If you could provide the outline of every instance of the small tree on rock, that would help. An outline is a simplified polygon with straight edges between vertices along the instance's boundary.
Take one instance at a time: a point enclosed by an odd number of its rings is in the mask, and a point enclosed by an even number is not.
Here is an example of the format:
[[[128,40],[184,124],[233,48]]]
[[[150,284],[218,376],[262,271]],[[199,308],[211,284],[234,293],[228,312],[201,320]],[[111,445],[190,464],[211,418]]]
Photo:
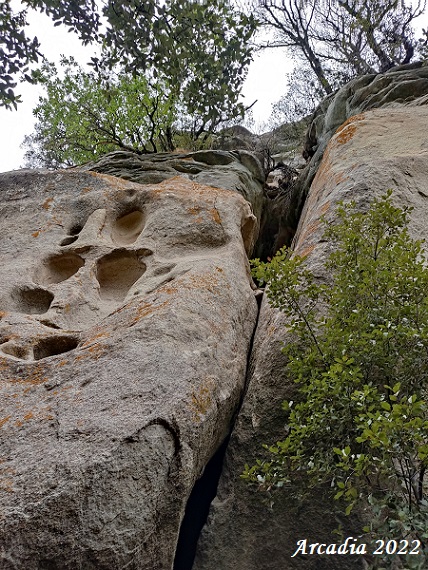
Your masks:
[[[98,158],[109,151],[117,149],[129,150],[138,154],[174,149],[173,126],[177,116],[177,102],[167,83],[144,76],[134,76],[123,73],[104,73],[86,72],[72,59],[62,59],[64,76],[60,78],[56,65],[45,63],[38,75],[38,80],[46,89],[46,96],[41,98],[33,113],[37,119],[34,134],[25,138],[24,145],[28,149],[25,156],[28,166],[54,168],[74,165]]]

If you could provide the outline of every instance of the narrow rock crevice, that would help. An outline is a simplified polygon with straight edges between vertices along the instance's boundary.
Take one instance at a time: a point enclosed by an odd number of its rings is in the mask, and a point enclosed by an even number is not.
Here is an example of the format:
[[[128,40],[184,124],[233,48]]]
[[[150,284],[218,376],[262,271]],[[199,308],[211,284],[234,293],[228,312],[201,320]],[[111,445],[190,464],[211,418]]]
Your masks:
[[[206,522],[209,512],[211,503],[217,493],[217,489],[222,470],[225,455],[230,437],[230,433],[207,464],[201,477],[197,480],[189,497],[180,530],[176,551],[173,570],[190,570],[192,569],[197,547],[199,536]]]
[[[260,225],[260,232],[254,250],[253,257],[261,259],[263,261],[267,261],[275,255],[278,250],[284,246],[290,247],[294,238],[303,208],[305,199],[304,184],[305,178],[305,174],[303,171],[296,180],[286,181],[281,185],[281,181],[274,196],[269,193],[269,187],[267,183],[265,187],[266,196],[265,196]]]
[[[249,372],[255,335],[257,330],[263,293],[260,289],[260,293],[256,297],[258,308],[257,316],[248,349],[244,388],[239,405],[232,419],[228,435],[205,467],[203,474],[196,482],[188,500],[178,539],[173,570],[192,570],[193,565],[196,554],[199,537],[207,521],[211,505],[217,494],[217,489],[223,469],[223,465],[231,436],[239,413],[244,402],[250,376]]]
[[[260,289],[255,293],[258,309],[256,320],[249,345],[245,378],[245,384],[239,405],[232,419],[229,434],[208,463],[201,478],[195,484],[187,504],[185,513],[180,530],[173,570],[192,570],[196,554],[199,537],[207,521],[211,505],[216,496],[226,454],[231,436],[234,430],[237,419],[245,400],[251,374],[254,341],[258,327],[262,301],[264,296],[264,291]],[[287,208],[282,198],[280,208],[272,200],[266,199],[271,204],[265,204],[264,213],[265,218],[261,226],[259,237],[253,255],[261,257],[265,261],[270,257],[274,256],[277,250],[284,245],[290,247],[297,228],[304,203],[304,199],[297,182],[286,198]]]

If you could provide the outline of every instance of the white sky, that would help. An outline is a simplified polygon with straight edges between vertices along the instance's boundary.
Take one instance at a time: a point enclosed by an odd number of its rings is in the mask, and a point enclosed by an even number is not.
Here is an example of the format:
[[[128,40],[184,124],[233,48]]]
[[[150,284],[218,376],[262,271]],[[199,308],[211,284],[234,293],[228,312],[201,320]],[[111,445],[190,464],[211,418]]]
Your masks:
[[[280,99],[287,89],[287,83],[286,74],[291,71],[293,66],[283,50],[277,49],[270,49],[256,55],[249,69],[248,76],[243,88],[244,104],[249,105],[258,100],[252,109],[255,126],[253,130],[260,133],[267,129],[267,122],[271,113],[271,105]],[[31,134],[33,130],[34,120],[31,110],[36,106],[39,95],[43,94],[43,89],[24,83],[17,86],[16,92],[21,93],[23,101],[18,107],[18,111],[10,111],[0,107],[0,172],[16,169],[23,166],[23,157],[24,151],[20,147],[25,136]],[[30,38],[36,34],[41,44],[41,51],[50,61],[58,61],[61,54],[68,56],[73,55],[81,64],[85,64],[93,54],[94,47],[83,47],[75,34],[69,33],[62,26],[54,27],[52,21],[46,16],[37,12],[33,12],[28,16],[29,25],[27,34]],[[22,6],[19,0],[12,0],[12,6],[18,11]],[[425,24],[423,15],[417,22],[419,30]],[[413,4],[417,1],[411,0]]]
[[[265,123],[270,116],[271,104],[277,101],[286,91],[286,73],[293,67],[282,50],[267,50],[256,56],[249,69],[248,75],[243,91],[245,104],[249,105],[257,100],[252,110],[256,125]],[[0,108],[0,172],[17,169],[23,166],[23,157],[24,151],[20,146],[25,136],[31,134],[33,130],[34,120],[32,109],[36,106],[39,96],[44,93],[41,87],[23,83],[17,85],[16,92],[22,94],[22,103],[18,105],[18,111]],[[58,61],[60,55],[72,55],[82,64],[86,63],[93,54],[94,47],[83,47],[75,34],[69,33],[61,26],[54,27],[52,21],[45,15],[33,11],[28,18],[30,25],[27,32],[28,37],[36,35],[41,43],[40,51],[51,61]],[[13,6],[18,9],[20,3],[12,2]]]

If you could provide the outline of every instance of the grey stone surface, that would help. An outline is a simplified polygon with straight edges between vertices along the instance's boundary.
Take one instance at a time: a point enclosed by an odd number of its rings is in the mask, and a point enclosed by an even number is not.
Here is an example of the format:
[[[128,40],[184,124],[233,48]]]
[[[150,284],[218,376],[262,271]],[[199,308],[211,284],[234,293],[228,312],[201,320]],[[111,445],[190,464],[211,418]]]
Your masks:
[[[155,185],[142,185],[91,172],[55,172],[23,171],[0,175],[0,257],[3,263],[0,278],[0,564],[1,570],[125,570],[171,570],[185,504],[195,481],[228,432],[230,423],[242,396],[251,335],[255,325],[257,307],[249,274],[247,254],[254,239],[255,219],[248,204],[237,192],[205,186],[178,176]]]
[[[254,341],[248,380],[248,390],[229,445],[216,499],[212,505],[208,521],[200,538],[194,570],[234,569],[239,570],[277,570],[362,568],[362,560],[354,558],[344,559],[338,556],[323,557],[313,556],[290,558],[298,539],[308,538],[311,542],[337,542],[330,533],[337,525],[330,511],[330,503],[324,502],[321,488],[310,495],[306,504],[293,504],[285,490],[274,498],[275,503],[271,511],[263,502],[263,497],[249,490],[239,477],[246,463],[251,464],[263,456],[262,443],[273,443],[285,435],[283,414],[279,405],[285,399],[293,399],[295,385],[284,373],[285,359],[280,350],[282,343],[287,341],[283,315],[270,307],[264,298]],[[410,232],[414,238],[427,238],[428,190],[428,107],[403,106],[398,108],[383,108],[365,112],[342,126],[329,142],[305,204],[294,243],[296,253],[306,257],[308,265],[319,279],[327,281],[329,277],[323,265],[331,246],[323,238],[324,230],[319,218],[325,214],[330,221],[334,220],[335,205],[341,200],[354,200],[363,211],[374,197],[383,195],[387,189],[392,188],[394,201],[401,206],[412,206]],[[357,521],[345,520],[345,533],[355,537],[359,526]]]
[[[265,179],[265,175],[262,164],[257,156],[245,150],[228,151],[218,150],[202,150],[202,151],[183,153],[163,153],[140,155],[126,151],[115,151],[107,154],[96,162],[87,164],[76,169],[85,171],[90,170],[119,177],[128,180],[144,184],[156,184],[175,176],[180,175],[200,184],[205,184],[218,188],[237,191],[251,204],[255,216],[260,220],[264,201],[262,189]]]
[[[384,107],[391,108],[406,106],[422,106],[428,104],[428,67],[417,63],[394,68],[385,73],[368,75],[358,77],[351,81],[334,94],[326,98],[320,105],[314,114],[307,133],[304,153],[310,160],[303,173],[304,189],[306,194],[316,173],[324,152],[328,143],[339,127],[351,117],[372,109]]]

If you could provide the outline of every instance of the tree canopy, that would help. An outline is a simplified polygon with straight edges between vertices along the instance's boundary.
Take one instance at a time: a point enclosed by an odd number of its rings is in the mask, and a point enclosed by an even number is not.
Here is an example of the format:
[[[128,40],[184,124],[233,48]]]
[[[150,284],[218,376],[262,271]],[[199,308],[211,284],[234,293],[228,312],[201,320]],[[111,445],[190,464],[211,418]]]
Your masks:
[[[413,4],[401,0],[259,0],[257,6],[257,15],[262,25],[274,33],[274,38],[266,43],[266,47],[287,47],[297,60],[308,66],[326,96],[356,75],[383,72],[394,66],[410,62],[415,54],[417,43],[413,29],[413,21],[425,11],[426,0],[419,0]]]
[[[56,25],[63,25],[78,33],[84,43],[99,41],[103,46],[102,58],[92,58],[92,64],[96,68],[112,69],[118,64],[128,73],[142,74],[149,72],[156,78],[157,73],[168,79],[175,87],[181,98],[186,100],[190,113],[198,112],[203,121],[195,125],[196,132],[202,132],[220,122],[226,114],[234,113],[240,90],[252,54],[248,43],[257,25],[253,15],[246,15],[234,8],[229,0],[132,0],[110,1],[103,4],[99,12],[94,0],[23,0],[24,6],[42,11],[51,16]],[[5,17],[3,22],[2,53],[5,62],[0,79],[0,105],[8,106],[19,101],[14,91],[19,73],[24,72],[25,79],[30,79],[27,66],[40,58],[38,38],[29,39],[25,34],[26,10],[14,15],[8,2],[2,2]],[[105,22],[104,29],[100,29],[100,18]]]
[[[10,0],[0,1],[0,105],[8,108],[15,107],[22,100],[15,90],[18,80],[32,81],[31,73],[31,65],[38,63],[42,55],[39,50],[40,44],[37,37],[31,38],[26,35],[27,18],[28,8],[37,9],[49,15],[57,25],[65,24],[72,31],[77,32],[82,41],[86,43],[97,38],[100,19],[96,9],[96,4],[94,0],[50,0],[46,1],[36,0],[22,0],[21,4],[23,8],[18,12],[13,11]]]
[[[46,88],[46,96],[41,97],[33,113],[37,119],[34,133],[25,139],[24,145],[27,149],[25,157],[28,166],[54,168],[74,165],[96,159],[107,152],[117,149],[129,150],[138,154],[163,150],[173,150],[173,126],[177,125],[178,103],[175,95],[161,79],[151,80],[144,75],[131,75],[122,71],[105,73],[92,71],[86,72],[71,58],[62,58],[62,75],[54,64],[44,63],[36,78]]]

